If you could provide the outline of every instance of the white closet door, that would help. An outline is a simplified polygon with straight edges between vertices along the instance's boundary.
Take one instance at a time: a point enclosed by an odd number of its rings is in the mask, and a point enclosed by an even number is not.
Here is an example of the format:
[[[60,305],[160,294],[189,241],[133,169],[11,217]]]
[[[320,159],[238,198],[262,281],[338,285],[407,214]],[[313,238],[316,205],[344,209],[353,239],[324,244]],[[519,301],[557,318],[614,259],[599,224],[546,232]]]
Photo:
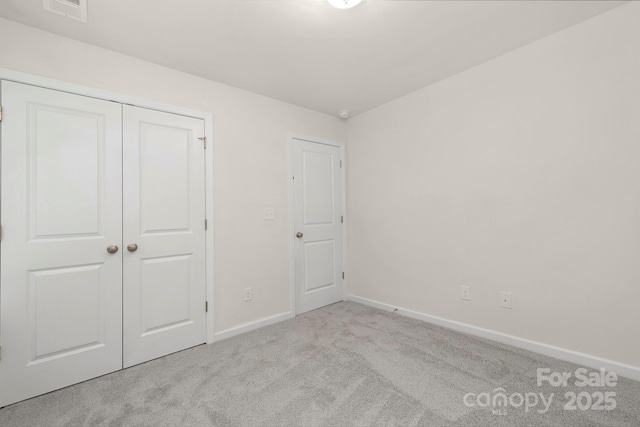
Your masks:
[[[122,367],[122,251],[107,253],[108,245],[121,246],[122,171],[121,166],[121,104],[11,82],[3,81],[1,89],[3,108],[2,135],[2,178],[1,217],[3,229],[1,262],[0,329],[2,352],[0,364],[0,407],[8,404],[117,370]]]
[[[204,120],[129,106],[123,106],[124,137],[123,141],[124,241],[123,262],[124,272],[124,367],[130,366],[202,343],[206,341],[205,300],[205,160],[203,142],[197,138],[204,136]]]

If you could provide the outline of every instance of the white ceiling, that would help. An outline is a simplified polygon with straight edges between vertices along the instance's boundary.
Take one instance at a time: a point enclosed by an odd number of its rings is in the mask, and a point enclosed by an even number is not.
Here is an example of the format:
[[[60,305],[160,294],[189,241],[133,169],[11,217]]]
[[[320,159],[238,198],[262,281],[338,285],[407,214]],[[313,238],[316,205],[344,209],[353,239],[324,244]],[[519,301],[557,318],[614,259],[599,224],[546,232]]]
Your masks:
[[[451,1],[365,0],[357,7],[347,10],[334,9],[324,0],[89,0],[88,25],[45,11],[40,0],[0,0],[0,16],[58,34],[203,77],[333,115],[341,109],[349,109],[354,115],[401,96],[625,3],[621,1]]]

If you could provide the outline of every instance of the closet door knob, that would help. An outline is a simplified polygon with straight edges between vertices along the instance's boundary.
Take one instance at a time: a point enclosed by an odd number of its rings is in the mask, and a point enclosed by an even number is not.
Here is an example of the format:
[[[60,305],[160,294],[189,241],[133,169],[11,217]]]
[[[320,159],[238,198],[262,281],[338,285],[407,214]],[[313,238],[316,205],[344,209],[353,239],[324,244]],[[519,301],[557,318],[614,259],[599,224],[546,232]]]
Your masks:
[[[296,235],[297,238],[301,238],[303,237],[303,233],[301,232],[297,232]]]
[[[134,252],[138,249],[138,245],[134,243],[133,244],[129,244],[127,247],[127,250],[130,252]]]
[[[111,254],[113,254],[117,252],[119,248],[118,247],[117,245],[111,245],[107,247],[107,252]]]

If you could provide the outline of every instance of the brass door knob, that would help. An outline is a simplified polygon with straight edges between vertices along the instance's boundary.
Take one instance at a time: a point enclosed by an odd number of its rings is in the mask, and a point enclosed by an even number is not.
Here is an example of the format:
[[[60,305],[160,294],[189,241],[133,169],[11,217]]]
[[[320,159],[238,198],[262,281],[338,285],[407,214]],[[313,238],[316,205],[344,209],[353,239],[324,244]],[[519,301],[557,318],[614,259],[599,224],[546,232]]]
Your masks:
[[[111,254],[113,254],[117,252],[119,248],[118,247],[117,245],[111,245],[107,247],[107,252]]]
[[[297,238],[301,238],[303,237],[303,233],[301,232],[297,232],[296,235]]]
[[[130,252],[134,252],[138,249],[138,245],[134,243],[133,244],[129,244],[127,247],[127,250]]]

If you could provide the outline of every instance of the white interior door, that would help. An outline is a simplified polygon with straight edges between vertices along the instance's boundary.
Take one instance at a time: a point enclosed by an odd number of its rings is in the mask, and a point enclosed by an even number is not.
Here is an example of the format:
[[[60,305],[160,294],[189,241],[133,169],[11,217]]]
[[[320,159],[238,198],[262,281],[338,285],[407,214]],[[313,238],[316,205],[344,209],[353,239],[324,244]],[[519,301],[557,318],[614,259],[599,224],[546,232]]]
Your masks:
[[[204,136],[204,120],[124,105],[123,110],[124,136],[123,140],[124,228],[123,236],[124,282],[124,367],[129,366],[203,343],[206,339],[205,306],[205,169],[204,143],[197,138]]]
[[[342,255],[342,194],[341,149],[335,146],[312,142],[293,138],[292,143],[292,157],[294,204],[294,230],[296,234],[294,246],[295,260],[296,313],[298,314],[343,300]]]
[[[108,245],[121,246],[122,189],[121,152],[121,104],[10,82],[2,81],[2,175],[1,216],[3,231],[1,246],[0,343],[2,350],[0,365],[0,407],[8,404],[120,369],[122,365],[122,251],[107,253]]]

